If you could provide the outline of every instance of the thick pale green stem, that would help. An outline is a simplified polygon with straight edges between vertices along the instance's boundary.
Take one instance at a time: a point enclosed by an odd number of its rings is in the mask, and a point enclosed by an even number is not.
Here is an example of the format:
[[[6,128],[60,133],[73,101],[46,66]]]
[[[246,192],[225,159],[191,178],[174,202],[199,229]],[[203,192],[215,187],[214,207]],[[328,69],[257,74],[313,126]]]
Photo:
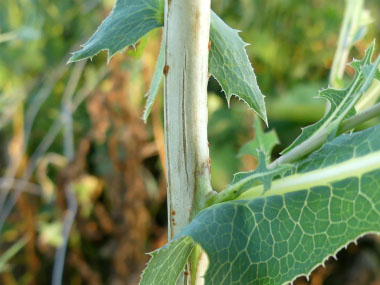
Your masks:
[[[165,77],[165,91],[164,102],[167,178],[169,233],[169,240],[177,234],[190,222],[192,218],[203,206],[207,196],[211,193],[209,153],[207,135],[207,123],[208,119],[207,108],[208,58],[208,53],[210,22],[210,0],[166,0],[165,15],[166,59],[164,71]],[[192,266],[188,266],[189,275],[195,276]],[[189,282],[181,278],[179,283]]]

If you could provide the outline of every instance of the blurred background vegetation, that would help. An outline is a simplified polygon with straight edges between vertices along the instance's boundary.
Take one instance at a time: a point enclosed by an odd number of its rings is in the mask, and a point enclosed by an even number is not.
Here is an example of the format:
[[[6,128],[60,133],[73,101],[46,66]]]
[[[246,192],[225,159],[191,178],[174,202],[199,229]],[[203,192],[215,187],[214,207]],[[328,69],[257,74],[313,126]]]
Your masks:
[[[167,240],[166,202],[164,168],[164,149],[161,102],[157,102],[147,125],[141,120],[144,105],[144,94],[148,90],[160,44],[160,31],[152,31],[139,45],[136,51],[128,50],[116,56],[106,66],[106,53],[101,53],[91,61],[66,65],[69,54],[85,42],[112,9],[114,0],[1,0],[0,5],[0,235],[0,284],[49,284],[59,273],[60,264],[64,261],[63,284],[137,284],[141,271],[148,259],[146,253],[165,244]],[[302,127],[319,119],[325,111],[324,102],[313,99],[321,88],[326,88],[343,18],[345,1],[315,0],[306,1],[292,0],[213,0],[213,9],[231,26],[242,31],[241,36],[249,43],[248,52],[267,103],[270,125],[278,133],[281,143],[275,150],[276,154],[296,137]],[[210,79],[209,90],[209,135],[214,189],[221,190],[231,181],[234,172],[255,168],[255,159],[248,156],[238,157],[239,148],[253,137],[253,112],[236,99],[229,110],[217,82]],[[302,278],[296,284],[380,284],[380,244],[375,237],[368,237],[338,254],[339,262],[329,261],[326,269],[317,268],[309,282]],[[380,1],[368,0],[366,6],[375,20],[369,27],[367,35],[355,45],[350,56],[360,57],[373,38],[380,39]],[[347,68],[348,77],[353,72]]]

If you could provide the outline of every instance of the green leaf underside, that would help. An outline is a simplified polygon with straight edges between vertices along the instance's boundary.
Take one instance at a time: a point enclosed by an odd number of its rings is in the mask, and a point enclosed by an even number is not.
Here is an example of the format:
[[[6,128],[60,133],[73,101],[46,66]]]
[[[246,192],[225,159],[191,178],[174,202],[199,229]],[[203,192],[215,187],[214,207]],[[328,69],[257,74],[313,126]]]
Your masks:
[[[162,80],[163,76],[163,71],[165,63],[165,36],[163,36],[162,39],[161,46],[154,73],[150,88],[147,94],[145,95],[147,99],[144,112],[143,117],[144,122],[146,123],[154,103],[159,91],[159,88],[161,85]]]
[[[117,52],[130,45],[135,46],[138,40],[151,30],[158,27],[162,26],[163,22],[163,1],[151,0],[117,0],[113,10],[110,14],[99,27],[95,33],[86,44],[84,44],[82,49],[74,53],[68,62],[73,62],[87,58],[91,58],[101,51],[108,50],[108,61]]]
[[[231,28],[212,11],[211,16],[210,36],[211,44],[209,59],[209,67],[210,73],[219,83],[226,94],[227,100],[229,105],[232,95],[235,95],[247,103],[250,108],[254,109],[261,118],[267,123],[267,118],[264,100],[264,97],[260,90],[252,67],[245,49],[247,45],[240,37],[237,30]]]
[[[326,129],[333,133],[338,127],[341,121],[356,114],[355,111],[354,106],[369,87],[375,77],[380,61],[380,55],[374,63],[371,62],[375,47],[375,42],[373,42],[367,50],[363,59],[359,61],[357,60],[352,62],[351,65],[355,71],[355,76],[351,84],[346,88],[342,90],[338,90],[330,88],[320,91],[318,97],[327,99],[330,104],[329,111],[321,120],[314,124],[303,129],[301,135],[287,148],[281,153],[284,154],[288,152],[297,146],[311,138],[315,134]]]
[[[202,211],[178,237],[189,236],[205,250],[210,260],[210,264],[206,274],[206,284],[286,284],[301,275],[309,275],[312,270],[349,243],[354,241],[366,233],[380,233],[380,143],[380,126],[375,127],[355,134],[341,136],[324,145],[321,149],[297,165],[295,174],[273,182],[272,188],[264,196],[248,200],[231,201],[213,206]],[[296,181],[304,181],[304,186],[290,183],[292,178]],[[273,190],[277,181],[278,189]],[[310,183],[308,177],[314,177]]]
[[[149,262],[141,277],[140,284],[144,285],[163,284],[176,284],[179,276],[184,270],[185,265],[195,245],[191,237],[184,236],[171,242],[169,247],[164,247],[158,250],[151,253],[152,257]]]
[[[254,139],[248,142],[239,149],[238,157],[241,157],[245,155],[250,155],[258,157],[258,150],[263,151],[267,157],[270,157],[274,147],[279,144],[279,140],[277,135],[274,130],[264,133],[262,129],[261,122],[255,116],[254,123],[254,127],[255,135]]]
[[[215,13],[211,11],[210,40],[212,44],[210,52],[209,65],[210,74],[214,76],[225,92],[228,103],[230,102],[230,98],[235,95],[246,102],[266,123],[267,119],[264,97],[260,90],[254,73],[245,50],[246,45],[239,36],[237,31],[232,29],[219,18]],[[81,50],[74,53],[68,62],[73,62],[94,56],[102,50],[108,50],[108,61],[117,52],[130,45],[134,46],[140,38],[147,34],[150,30],[163,26],[164,2],[160,0],[117,0],[115,7],[111,13]],[[143,117],[146,122],[157,94],[163,73],[164,63],[164,55],[160,55],[156,65],[156,69],[152,85],[148,93],[148,102]]]

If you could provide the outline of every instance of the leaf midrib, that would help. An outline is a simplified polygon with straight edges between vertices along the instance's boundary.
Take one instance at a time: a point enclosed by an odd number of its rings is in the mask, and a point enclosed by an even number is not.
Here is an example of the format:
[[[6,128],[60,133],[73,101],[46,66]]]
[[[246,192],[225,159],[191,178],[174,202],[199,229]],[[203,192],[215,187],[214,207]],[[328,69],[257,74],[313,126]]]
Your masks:
[[[263,197],[278,195],[283,195],[291,192],[310,189],[315,186],[330,186],[333,182],[352,177],[357,177],[359,178],[364,174],[380,168],[380,151],[379,151],[359,157],[350,159],[342,163],[334,164],[324,168],[314,170],[304,173],[297,173],[279,180],[273,181],[271,189],[266,192]],[[236,200],[249,200],[260,196],[263,191],[263,184],[250,189],[237,198]]]

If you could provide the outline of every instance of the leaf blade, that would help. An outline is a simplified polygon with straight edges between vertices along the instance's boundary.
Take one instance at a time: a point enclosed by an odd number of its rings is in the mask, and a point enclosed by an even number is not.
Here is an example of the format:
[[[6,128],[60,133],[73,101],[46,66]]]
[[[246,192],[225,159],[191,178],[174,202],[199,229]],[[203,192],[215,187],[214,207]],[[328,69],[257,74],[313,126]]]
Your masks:
[[[369,87],[376,75],[380,61],[380,55],[373,64],[371,61],[375,47],[375,40],[367,50],[363,59],[359,61],[354,61],[350,64],[355,70],[355,76],[351,84],[346,88],[342,90],[339,90],[331,88],[325,89],[320,92],[318,97],[326,99],[330,104],[330,108],[323,118],[318,122],[303,129],[301,135],[288,147],[280,154],[286,154],[297,146],[310,141],[319,133],[327,131],[334,137],[338,128],[340,123],[345,119],[354,115],[355,115],[355,111],[354,106]]]
[[[218,81],[226,95],[228,105],[233,94],[245,102],[268,124],[264,100],[264,96],[261,91],[257,83],[257,80],[245,49],[247,44],[240,38],[238,31],[231,28],[211,10],[211,17],[210,36],[211,44],[209,63],[210,74]]]
[[[294,173],[285,178],[273,182],[274,186],[261,197],[248,200],[248,196],[242,196],[237,200],[215,205],[202,211],[178,237],[189,236],[206,251],[210,262],[205,278],[206,284],[286,284],[301,275],[309,275],[314,268],[321,264],[330,256],[334,255],[342,248],[367,233],[380,233],[380,144],[380,125],[351,135],[343,135],[331,141],[308,158],[297,164]],[[315,176],[312,182],[292,185],[291,181],[307,181],[311,174]],[[332,167],[336,167],[336,173],[331,173]]]
[[[86,58],[91,58],[103,50],[108,50],[108,62],[114,54],[131,45],[135,46],[139,39],[153,29],[162,26],[163,22],[163,1],[149,0],[117,0],[117,1],[111,13],[103,22],[91,38],[84,44],[82,49],[74,53],[69,60],[69,63],[85,59]]]
[[[142,274],[141,279],[139,284],[143,285],[164,284],[171,285],[175,285],[181,273],[184,269],[186,263],[195,245],[193,241],[190,237],[184,237],[179,238],[173,241],[167,246],[160,249],[152,253],[151,252],[152,257]]]
[[[156,65],[153,77],[150,88],[149,90],[145,96],[147,99],[143,115],[143,119],[146,124],[147,121],[150,113],[157,96],[159,91],[159,88],[161,85],[163,77],[163,71],[165,63],[165,36],[163,36],[162,39],[161,46]]]

